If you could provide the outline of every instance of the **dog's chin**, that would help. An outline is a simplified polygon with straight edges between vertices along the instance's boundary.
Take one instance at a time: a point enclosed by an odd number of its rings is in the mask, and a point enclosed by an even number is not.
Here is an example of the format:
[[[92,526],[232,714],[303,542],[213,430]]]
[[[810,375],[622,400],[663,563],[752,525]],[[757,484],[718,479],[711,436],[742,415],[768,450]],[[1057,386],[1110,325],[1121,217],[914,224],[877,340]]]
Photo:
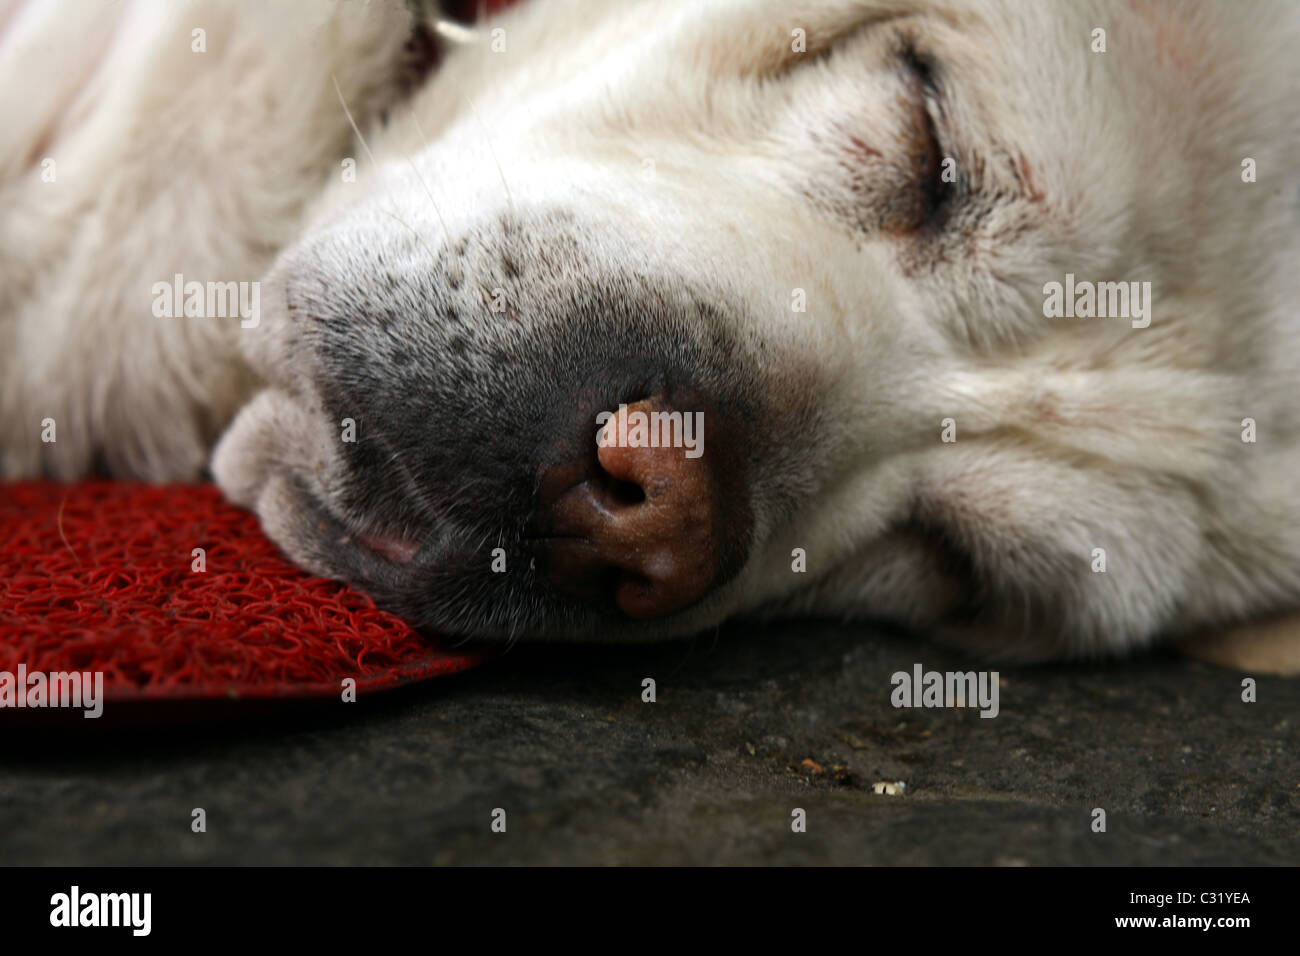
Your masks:
[[[216,447],[211,465],[215,481],[230,501],[257,513],[265,531],[287,556],[306,569],[325,576],[350,580],[383,577],[386,569],[411,565],[424,542],[398,531],[370,526],[339,506],[322,485],[335,466],[327,452],[328,445],[313,443],[309,437],[320,431],[309,408],[282,390],[266,389],[245,406]]]
[[[517,594],[499,593],[490,599],[485,592],[452,605],[490,582],[490,576],[466,571],[465,562],[449,556],[464,543],[445,540],[455,536],[426,532],[416,537],[372,527],[323,495],[305,474],[282,467],[267,476],[256,493],[254,508],[267,535],[291,561],[309,572],[348,584],[371,596],[379,606],[402,617],[415,626],[463,638],[498,639],[517,637],[526,612]]]

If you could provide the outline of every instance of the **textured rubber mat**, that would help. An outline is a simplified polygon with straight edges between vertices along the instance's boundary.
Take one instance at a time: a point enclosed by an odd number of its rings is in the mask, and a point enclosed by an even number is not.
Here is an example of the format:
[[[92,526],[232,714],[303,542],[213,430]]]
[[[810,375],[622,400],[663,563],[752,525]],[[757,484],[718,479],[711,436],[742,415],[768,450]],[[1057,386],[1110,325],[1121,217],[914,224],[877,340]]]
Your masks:
[[[340,584],[309,575],[289,563],[262,532],[255,517],[224,502],[214,486],[27,482],[0,485],[0,673],[102,671],[105,699],[338,697],[348,677],[360,694],[463,670],[481,661],[483,655],[450,649],[375,606],[367,597]]]

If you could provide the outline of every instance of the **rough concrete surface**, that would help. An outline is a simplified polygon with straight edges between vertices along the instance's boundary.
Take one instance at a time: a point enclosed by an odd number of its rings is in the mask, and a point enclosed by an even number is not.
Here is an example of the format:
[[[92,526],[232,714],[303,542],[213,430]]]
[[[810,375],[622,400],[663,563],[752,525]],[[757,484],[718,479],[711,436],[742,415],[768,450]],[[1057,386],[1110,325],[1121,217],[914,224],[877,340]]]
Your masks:
[[[347,703],[303,706],[212,724],[174,723],[166,729],[4,730],[0,768],[0,863],[180,864],[1292,864],[1300,860],[1299,680],[1259,678],[1256,703],[1243,703],[1240,675],[1164,654],[1115,663],[1001,670],[1000,716],[982,720],[975,710],[893,708],[890,675],[920,662],[929,670],[969,670],[982,665],[912,638],[822,622],[763,628],[741,625],[685,643],[635,647],[519,647],[477,671]],[[207,833],[191,832],[191,810],[206,810]],[[877,794],[872,784],[905,781],[901,795]],[[791,832],[793,809],[806,810],[807,832]],[[657,702],[642,702],[642,679],[656,680]],[[493,809],[506,810],[506,833],[491,832]],[[1091,830],[1096,807],[1107,811],[1106,833]]]

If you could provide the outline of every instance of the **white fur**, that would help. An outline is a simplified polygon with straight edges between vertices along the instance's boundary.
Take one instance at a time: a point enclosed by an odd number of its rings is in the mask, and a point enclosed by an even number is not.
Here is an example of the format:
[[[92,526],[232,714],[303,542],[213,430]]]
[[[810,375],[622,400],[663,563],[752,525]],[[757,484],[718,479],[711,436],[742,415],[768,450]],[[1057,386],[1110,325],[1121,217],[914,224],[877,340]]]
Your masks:
[[[0,82],[8,125],[0,142],[1,455],[7,476],[84,473],[98,437],[114,471],[162,480],[197,476],[214,436],[255,387],[238,348],[263,378],[279,378],[290,360],[272,313],[261,328],[153,319],[148,287],[176,273],[229,280],[260,278],[296,237],[380,222],[431,242],[518,204],[563,199],[610,233],[607,258],[723,286],[773,354],[820,369],[817,403],[830,435],[801,509],[759,529],[760,545],[724,595],[681,621],[685,630],[741,613],[823,613],[941,627],[951,589],[919,542],[892,535],[898,520],[918,510],[960,539],[1004,612],[954,637],[987,650],[1027,657],[1108,652],[1297,608],[1300,592],[1300,429],[1295,388],[1300,339],[1300,189],[1297,185],[1300,8],[1286,3],[985,2],[722,0],[710,3],[531,0],[498,20],[507,50],[494,53],[486,36],[453,52],[437,76],[381,130],[373,127],[407,15],[394,5],[199,2],[180,8],[137,1],[68,14],[37,2],[0,18]],[[827,210],[845,196],[840,146],[854,130],[891,131],[899,101],[883,65],[891,23],[846,29],[888,15],[910,25],[948,72],[948,145],[1005,199],[937,266],[905,235],[853,232]],[[255,506],[275,467],[312,461],[306,414],[289,392],[267,392],[242,416],[215,469],[234,499]],[[1152,282],[1155,306],[1148,329],[1110,320],[1045,320],[1042,287],[1065,276]],[[794,27],[843,48],[780,73]],[[334,74],[379,164],[352,142],[330,75]],[[1017,617],[1016,608],[1046,601],[1060,618]],[[189,30],[207,25],[209,54],[190,53]],[[58,160],[58,184],[39,182],[39,157]],[[340,181],[342,155],[358,158],[360,182]],[[56,446],[38,442],[44,416],[60,423]],[[1258,443],[1240,441],[1242,418],[1258,421]],[[794,547],[808,552],[808,573],[790,573]],[[1257,161],[1259,182],[1241,182],[1242,158]],[[941,420],[956,419],[957,443],[940,442]],[[792,289],[808,293],[807,313],[790,312]],[[1107,52],[1090,51],[1091,30],[1107,30]],[[1089,567],[1096,547],[1107,550],[1106,574]],[[270,424],[303,420],[294,436]]]

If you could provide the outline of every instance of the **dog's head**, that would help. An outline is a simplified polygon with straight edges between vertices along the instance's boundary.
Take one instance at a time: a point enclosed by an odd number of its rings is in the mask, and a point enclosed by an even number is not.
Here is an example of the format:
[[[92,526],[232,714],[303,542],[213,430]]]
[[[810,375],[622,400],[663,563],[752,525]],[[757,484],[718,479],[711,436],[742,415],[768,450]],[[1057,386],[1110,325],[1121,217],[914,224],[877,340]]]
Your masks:
[[[837,2],[532,2],[485,26],[372,141],[354,182],[337,182],[264,285],[262,325],[244,331],[246,354],[269,385],[241,414],[218,449],[213,470],[230,497],[257,510],[270,534],[305,567],[354,582],[414,621],[460,635],[637,638],[690,633],[736,613],[774,610],[873,616],[942,629],[1025,656],[1125,645],[1181,624],[1237,612],[1242,582],[1209,583],[1233,549],[1217,539],[1225,522],[1261,523],[1234,488],[1257,472],[1238,436],[1243,416],[1284,414],[1275,389],[1251,402],[1252,377],[1275,375],[1282,332],[1264,334],[1297,286],[1277,264],[1282,243],[1294,251],[1295,194],[1242,183],[1242,158],[1280,171],[1297,143],[1287,46],[1297,18],[1280,6],[1214,14],[1158,4]],[[1110,318],[1055,317],[1050,283],[1074,306],[1082,283],[1098,283],[1126,312]]]

